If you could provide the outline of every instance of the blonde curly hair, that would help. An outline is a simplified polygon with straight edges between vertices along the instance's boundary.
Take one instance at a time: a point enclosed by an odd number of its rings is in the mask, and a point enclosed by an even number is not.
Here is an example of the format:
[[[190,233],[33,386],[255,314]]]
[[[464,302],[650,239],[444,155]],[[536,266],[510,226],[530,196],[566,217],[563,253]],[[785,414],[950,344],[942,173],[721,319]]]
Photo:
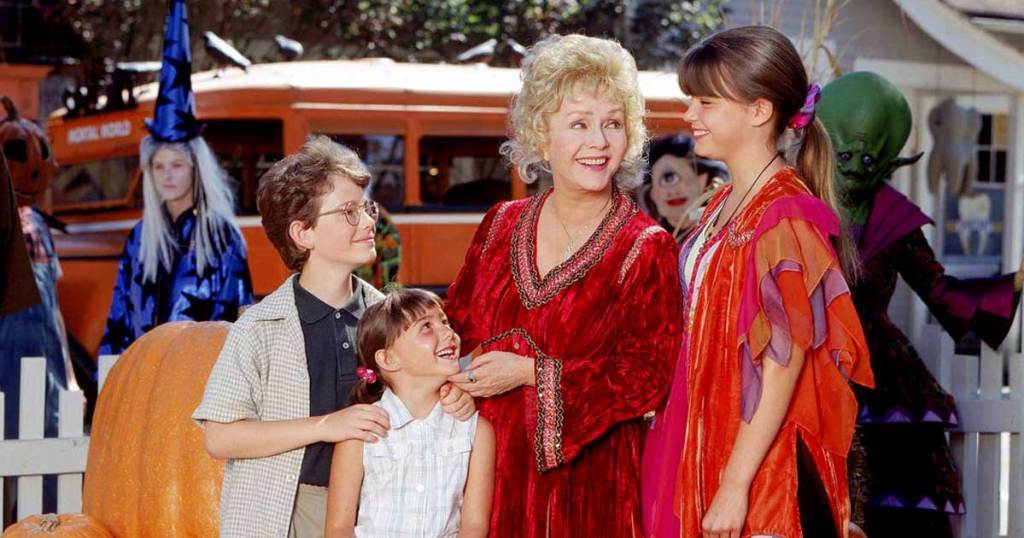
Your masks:
[[[637,66],[631,54],[615,41],[573,34],[550,36],[531,46],[523,61],[521,70],[522,88],[514,99],[510,117],[510,140],[502,144],[501,151],[518,170],[521,178],[529,184],[552,175],[550,164],[543,159],[543,150],[548,144],[548,121],[551,115],[558,111],[565,97],[582,88],[594,89],[603,93],[611,100],[621,102],[624,108],[627,144],[623,162],[614,176],[615,184],[621,188],[630,189],[639,184],[646,166],[643,149],[647,139],[647,132],[644,124],[645,102],[639,86]]]

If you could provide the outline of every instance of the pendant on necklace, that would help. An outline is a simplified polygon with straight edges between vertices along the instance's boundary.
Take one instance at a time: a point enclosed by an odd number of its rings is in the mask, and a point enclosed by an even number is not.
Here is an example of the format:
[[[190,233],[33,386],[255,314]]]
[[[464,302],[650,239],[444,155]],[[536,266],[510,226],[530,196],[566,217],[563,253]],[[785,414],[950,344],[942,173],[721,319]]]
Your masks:
[[[563,260],[564,261],[569,259],[573,253],[573,245],[570,243],[568,243],[565,248],[565,250]]]

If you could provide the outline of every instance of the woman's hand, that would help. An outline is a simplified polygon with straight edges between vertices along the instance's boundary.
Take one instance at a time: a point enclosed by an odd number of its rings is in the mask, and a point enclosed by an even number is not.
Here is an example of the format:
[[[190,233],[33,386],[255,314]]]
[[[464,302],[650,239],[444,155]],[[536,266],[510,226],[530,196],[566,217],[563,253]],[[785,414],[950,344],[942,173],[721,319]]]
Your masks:
[[[465,371],[449,377],[450,381],[459,388],[476,398],[493,396],[504,393],[524,385],[533,385],[535,377],[534,370],[534,360],[512,353],[500,351],[492,351],[474,358]]]
[[[747,513],[748,507],[749,485],[737,483],[732,484],[723,483],[718,490],[702,521],[703,538],[740,538]]]
[[[470,394],[462,390],[455,385],[449,382],[442,386],[440,390],[440,403],[444,412],[460,421],[465,421],[471,418],[476,410],[474,399]]]

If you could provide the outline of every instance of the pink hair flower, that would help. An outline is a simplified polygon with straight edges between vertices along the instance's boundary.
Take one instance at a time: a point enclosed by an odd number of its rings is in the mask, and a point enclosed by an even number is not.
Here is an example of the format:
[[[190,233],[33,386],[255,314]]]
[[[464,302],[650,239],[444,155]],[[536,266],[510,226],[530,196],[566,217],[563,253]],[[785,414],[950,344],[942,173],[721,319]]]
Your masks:
[[[357,367],[355,372],[357,377],[362,380],[366,383],[371,385],[377,383],[377,373],[373,370],[360,366]]]
[[[821,87],[817,84],[810,84],[804,103],[800,110],[789,120],[788,127],[797,130],[803,129],[813,121],[815,117],[815,107],[821,97]]]

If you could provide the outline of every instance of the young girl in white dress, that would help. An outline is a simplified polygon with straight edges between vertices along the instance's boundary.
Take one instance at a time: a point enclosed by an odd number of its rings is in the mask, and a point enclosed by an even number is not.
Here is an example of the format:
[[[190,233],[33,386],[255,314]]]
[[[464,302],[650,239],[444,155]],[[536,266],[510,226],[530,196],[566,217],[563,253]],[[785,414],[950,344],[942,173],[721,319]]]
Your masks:
[[[390,293],[385,299],[367,309],[358,326],[357,343],[360,365],[356,372],[360,379],[353,392],[353,403],[373,403],[388,412],[390,425],[387,436],[372,444],[357,439],[340,442],[335,448],[331,471],[325,535],[343,537],[464,537],[487,536],[492,502],[495,449],[494,432],[490,424],[477,414],[463,423],[443,412],[439,404],[440,393],[449,376],[459,372],[460,339],[450,326],[437,296],[427,291],[406,288]]]

